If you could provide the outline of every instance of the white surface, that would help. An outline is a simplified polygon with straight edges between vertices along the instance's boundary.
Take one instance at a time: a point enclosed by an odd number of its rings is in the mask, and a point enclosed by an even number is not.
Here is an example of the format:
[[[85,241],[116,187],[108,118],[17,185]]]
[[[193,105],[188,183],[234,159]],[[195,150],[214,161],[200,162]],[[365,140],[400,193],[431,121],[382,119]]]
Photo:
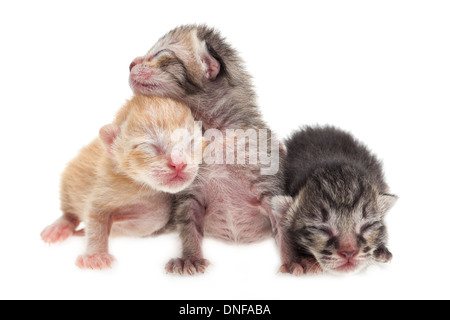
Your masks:
[[[0,5],[0,41],[1,169],[0,298],[191,299],[262,299],[371,298],[380,299],[449,298],[449,191],[448,110],[450,106],[450,6],[448,1],[227,1],[220,4],[209,1],[83,1],[42,1],[2,1]],[[152,239],[116,239],[111,242],[111,251],[118,261],[110,272],[79,271],[74,265],[75,259],[84,249],[84,239],[76,238],[58,246],[46,247],[39,239],[40,231],[59,216],[58,190],[60,173],[81,147],[93,139],[101,126],[109,122],[131,92],[128,86],[128,66],[134,57],[144,54],[161,36],[178,24],[204,22],[218,27],[241,53],[254,77],[263,113],[274,129],[284,136],[302,124],[331,123],[351,131],[383,158],[389,183],[401,199],[388,218],[394,261],[387,267],[374,266],[362,274],[342,277],[324,276],[297,278],[277,274],[279,259],[273,241],[247,246],[234,246],[211,240],[205,240],[205,254],[214,264],[204,276],[182,278],[163,274],[164,263],[178,254],[180,245],[175,235]]]

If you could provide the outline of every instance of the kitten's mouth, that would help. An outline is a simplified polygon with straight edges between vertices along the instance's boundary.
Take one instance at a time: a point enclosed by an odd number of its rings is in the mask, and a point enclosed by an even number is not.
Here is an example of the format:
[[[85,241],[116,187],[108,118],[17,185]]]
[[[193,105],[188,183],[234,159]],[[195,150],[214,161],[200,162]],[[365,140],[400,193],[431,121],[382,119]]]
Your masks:
[[[165,177],[160,183],[160,187],[164,188],[165,192],[173,193],[177,193],[183,190],[188,187],[193,180],[192,176],[188,174],[181,174],[173,176],[173,175]]]
[[[169,183],[175,184],[180,183],[182,183],[186,181],[185,177],[179,176],[178,176],[171,178],[169,181]]]
[[[142,93],[146,93],[160,88],[163,86],[157,81],[155,81],[155,75],[153,71],[149,68],[140,66],[137,66],[132,69],[130,74],[129,79],[130,84],[133,89],[141,92]]]
[[[164,184],[168,185],[170,187],[177,187],[186,183],[190,181],[192,177],[191,176],[190,174],[186,173],[182,172],[184,173],[175,174],[167,176],[164,182]]]
[[[157,83],[143,83],[133,79],[131,79],[132,85],[133,88],[142,91],[152,91],[161,88],[161,85]]]
[[[344,264],[334,269],[335,271],[344,272],[350,272],[356,270],[358,266],[358,263],[356,263],[348,261]]]

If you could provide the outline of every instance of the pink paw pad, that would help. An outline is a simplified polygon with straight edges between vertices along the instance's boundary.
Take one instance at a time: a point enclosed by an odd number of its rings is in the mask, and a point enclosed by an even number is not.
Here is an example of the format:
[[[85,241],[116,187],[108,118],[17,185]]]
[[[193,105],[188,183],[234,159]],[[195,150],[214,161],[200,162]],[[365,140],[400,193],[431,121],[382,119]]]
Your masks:
[[[110,268],[112,264],[115,260],[113,256],[107,253],[96,253],[96,254],[79,256],[76,262],[76,264],[79,268],[86,269],[95,269],[100,270]]]
[[[44,229],[41,234],[41,237],[44,242],[52,244],[52,243],[56,243],[61,242],[73,235],[74,231],[74,226],[69,223],[65,222],[58,222],[56,223],[51,225]]]

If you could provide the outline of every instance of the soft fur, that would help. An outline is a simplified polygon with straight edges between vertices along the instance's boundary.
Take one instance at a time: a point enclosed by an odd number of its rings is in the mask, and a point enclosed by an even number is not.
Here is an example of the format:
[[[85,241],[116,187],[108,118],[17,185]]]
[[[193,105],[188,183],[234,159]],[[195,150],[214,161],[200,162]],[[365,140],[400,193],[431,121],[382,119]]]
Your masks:
[[[287,155],[285,165],[285,196],[274,197],[273,204],[282,232],[281,242],[283,265],[281,271],[297,274],[321,272],[323,269],[335,272],[358,271],[374,261],[389,262],[393,256],[386,247],[387,235],[384,219],[386,213],[396,202],[397,197],[389,194],[389,190],[384,178],[382,166],[375,156],[364,146],[347,133],[332,127],[316,128],[309,127],[295,133],[287,142]]]
[[[174,98],[187,104],[191,109],[196,119],[202,121],[204,130],[213,128],[221,131],[225,135],[227,129],[268,129],[257,106],[251,80],[239,56],[216,30],[203,26],[188,25],[180,27],[168,33],[144,56],[135,59],[130,66],[130,84],[135,92]],[[248,243],[261,240],[271,235],[274,221],[270,205],[270,197],[281,192],[280,175],[265,176],[260,173],[264,165],[260,162],[255,165],[230,165],[216,164],[203,166],[191,187],[176,196],[175,214],[183,245],[183,254],[181,259],[172,260],[167,266],[167,272],[188,273],[203,272],[209,263],[203,258],[202,247],[202,240],[205,235],[215,237],[227,241]],[[274,135],[269,131],[268,137],[262,143],[268,145],[268,151],[278,155],[280,144]]]
[[[196,127],[191,112],[185,105],[172,100],[138,95],[128,102],[119,112],[114,123],[101,128],[99,137],[81,151],[78,157],[69,164],[62,177],[61,200],[62,217],[43,231],[41,235],[44,241],[51,243],[62,241],[74,234],[80,223],[84,222],[86,226],[87,252],[77,260],[77,266],[84,268],[102,268],[109,267],[114,259],[108,252],[108,235],[148,236],[156,233],[165,227],[169,221],[173,198],[173,194],[189,186],[197,175],[198,165],[192,160],[193,150],[202,151],[201,128]],[[181,129],[185,136],[174,135]]]

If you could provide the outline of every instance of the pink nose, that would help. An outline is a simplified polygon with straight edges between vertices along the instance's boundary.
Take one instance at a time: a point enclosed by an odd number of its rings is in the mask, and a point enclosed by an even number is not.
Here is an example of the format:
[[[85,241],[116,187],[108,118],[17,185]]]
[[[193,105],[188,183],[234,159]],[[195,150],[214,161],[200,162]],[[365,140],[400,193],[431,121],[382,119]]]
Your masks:
[[[131,70],[138,64],[134,61],[130,64],[129,69],[131,73]]]
[[[346,259],[350,259],[356,257],[359,252],[359,250],[343,250],[338,252],[339,256],[340,256]]]
[[[136,58],[130,65],[129,67],[130,73],[134,67],[139,64],[142,64],[144,60],[143,58]]]
[[[170,162],[168,165],[169,167],[170,168],[178,173],[182,172],[187,166],[187,164],[183,162],[179,163]]]

